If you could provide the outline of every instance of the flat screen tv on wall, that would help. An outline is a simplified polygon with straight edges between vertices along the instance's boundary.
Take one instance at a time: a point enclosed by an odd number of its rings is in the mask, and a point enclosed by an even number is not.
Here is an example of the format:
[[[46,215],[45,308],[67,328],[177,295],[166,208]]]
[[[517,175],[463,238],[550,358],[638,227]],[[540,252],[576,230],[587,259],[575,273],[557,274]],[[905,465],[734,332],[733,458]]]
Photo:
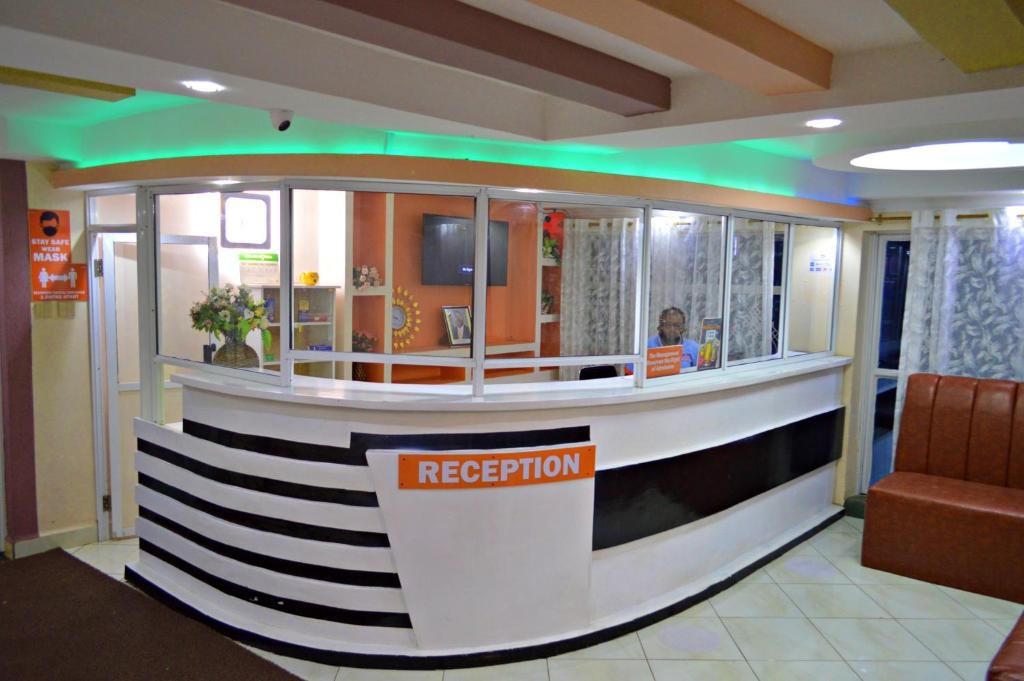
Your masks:
[[[424,214],[423,220],[422,273],[421,281],[422,285],[472,285],[474,276],[474,219]],[[488,235],[488,286],[507,286],[508,233],[509,222],[490,221]]]

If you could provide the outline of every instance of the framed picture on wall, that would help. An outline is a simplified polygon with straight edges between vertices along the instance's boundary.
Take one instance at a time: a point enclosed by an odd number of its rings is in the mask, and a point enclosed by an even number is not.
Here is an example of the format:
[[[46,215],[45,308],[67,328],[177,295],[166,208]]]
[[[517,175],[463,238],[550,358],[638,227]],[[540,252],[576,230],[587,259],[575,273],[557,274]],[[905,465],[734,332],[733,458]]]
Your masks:
[[[469,306],[443,306],[442,311],[445,327],[450,345],[455,346],[470,345],[472,340],[471,314]]]

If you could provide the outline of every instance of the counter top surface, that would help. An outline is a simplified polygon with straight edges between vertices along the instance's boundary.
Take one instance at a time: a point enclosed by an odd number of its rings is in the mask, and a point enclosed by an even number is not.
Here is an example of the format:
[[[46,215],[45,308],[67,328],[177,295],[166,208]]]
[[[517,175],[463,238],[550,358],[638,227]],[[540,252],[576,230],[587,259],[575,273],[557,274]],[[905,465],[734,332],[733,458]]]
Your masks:
[[[482,397],[471,396],[467,385],[443,385],[433,386],[366,384],[353,387],[352,383],[296,376],[290,387],[196,372],[175,374],[171,380],[187,387],[241,397],[323,406],[385,411],[450,411],[475,412],[587,407],[677,398],[731,389],[841,368],[852,361],[849,357],[829,356],[804,359],[770,361],[701,374],[692,374],[677,380],[658,380],[641,389],[634,387],[632,377],[620,377],[581,382],[518,384],[487,386],[488,394]]]

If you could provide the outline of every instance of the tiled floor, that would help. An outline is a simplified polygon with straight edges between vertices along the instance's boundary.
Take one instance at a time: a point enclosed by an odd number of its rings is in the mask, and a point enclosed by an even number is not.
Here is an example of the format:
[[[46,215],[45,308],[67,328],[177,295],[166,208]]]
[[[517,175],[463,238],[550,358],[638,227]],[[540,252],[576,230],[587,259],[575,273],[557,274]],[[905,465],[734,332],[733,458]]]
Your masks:
[[[452,671],[400,672],[337,668],[254,651],[309,681],[788,681],[983,681],[988,663],[1022,610],[1021,605],[934,585],[862,567],[859,562],[861,521],[847,517],[711,600],[636,633],[594,647],[553,658],[496,667]],[[124,564],[137,559],[137,540],[95,544],[72,550],[72,554],[112,576],[122,577]]]

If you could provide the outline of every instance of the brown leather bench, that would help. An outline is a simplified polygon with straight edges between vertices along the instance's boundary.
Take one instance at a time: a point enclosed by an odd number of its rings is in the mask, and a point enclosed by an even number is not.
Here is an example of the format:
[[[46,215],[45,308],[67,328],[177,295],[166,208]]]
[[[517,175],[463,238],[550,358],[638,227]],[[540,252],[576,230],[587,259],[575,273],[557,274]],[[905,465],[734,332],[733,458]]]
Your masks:
[[[1024,615],[1022,615],[993,660],[988,670],[987,681],[1024,681]]]
[[[1008,600],[1024,602],[1024,386],[1010,381],[918,374],[909,377],[893,472],[870,488],[868,495],[862,549],[862,564],[877,569]]]

